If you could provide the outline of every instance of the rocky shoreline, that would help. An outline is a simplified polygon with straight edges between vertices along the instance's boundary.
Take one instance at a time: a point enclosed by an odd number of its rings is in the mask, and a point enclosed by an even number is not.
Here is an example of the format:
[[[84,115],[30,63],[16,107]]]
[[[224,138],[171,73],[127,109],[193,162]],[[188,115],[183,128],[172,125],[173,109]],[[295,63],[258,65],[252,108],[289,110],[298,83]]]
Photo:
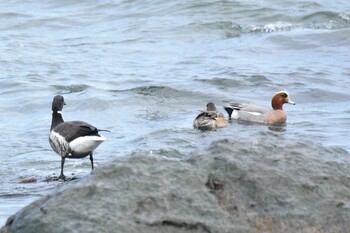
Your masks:
[[[25,233],[38,232],[145,232],[215,232],[219,233],[228,232],[347,232],[350,228],[350,178],[349,153],[339,149],[330,149],[316,150],[317,145],[308,145],[304,143],[296,142],[279,146],[266,142],[253,143],[241,141],[222,140],[216,142],[205,152],[200,155],[194,155],[189,159],[181,161],[135,155],[118,159],[111,164],[95,170],[93,174],[77,181],[73,181],[50,194],[34,202],[9,218],[5,226],[1,228],[0,233],[21,232]],[[326,154],[332,154],[335,159],[323,160]]]

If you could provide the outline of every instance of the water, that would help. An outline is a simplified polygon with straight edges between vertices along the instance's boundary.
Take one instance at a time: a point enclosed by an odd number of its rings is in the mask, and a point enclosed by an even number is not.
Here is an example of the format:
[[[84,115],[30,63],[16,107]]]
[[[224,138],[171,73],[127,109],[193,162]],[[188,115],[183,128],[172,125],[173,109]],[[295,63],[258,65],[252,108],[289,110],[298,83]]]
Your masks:
[[[274,143],[302,142],[297,145],[311,144],[323,151],[328,148],[332,153],[320,153],[320,160],[332,160],[335,156],[339,162],[349,163],[350,88],[350,4],[346,0],[332,1],[317,0],[313,1],[169,1],[165,0],[151,1],[86,1],[76,0],[24,1],[13,0],[0,2],[0,80],[0,129],[3,135],[0,143],[0,224],[21,208],[60,185],[65,185],[60,182],[44,182],[45,178],[59,173],[60,159],[51,149],[48,142],[48,134],[51,118],[51,98],[58,93],[64,95],[67,104],[63,110],[64,120],[84,120],[98,127],[112,130],[102,134],[108,138],[97,150],[94,157],[97,169],[119,157],[141,152],[146,156],[160,156],[172,159],[184,159],[207,149],[212,142],[222,139],[246,140],[256,146],[267,141]],[[276,131],[262,125],[247,125],[234,122],[227,128],[211,132],[200,132],[192,128],[192,120],[209,100],[219,105],[225,100],[253,102],[269,105],[272,94],[282,89],[286,89],[297,106],[284,106],[288,116],[288,123],[282,130]],[[90,162],[87,158],[79,160],[66,160],[65,175],[82,177],[90,174]],[[36,178],[36,183],[20,183],[23,179]]]

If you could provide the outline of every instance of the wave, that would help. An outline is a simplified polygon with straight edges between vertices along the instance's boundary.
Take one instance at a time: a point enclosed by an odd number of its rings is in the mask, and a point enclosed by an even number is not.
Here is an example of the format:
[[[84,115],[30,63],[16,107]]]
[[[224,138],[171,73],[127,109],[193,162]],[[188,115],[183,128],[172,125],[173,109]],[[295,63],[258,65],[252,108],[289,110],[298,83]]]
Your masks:
[[[277,21],[272,23],[243,26],[241,26],[243,33],[268,33],[284,31],[290,31],[294,29],[298,29],[302,28],[307,29],[329,29],[327,30],[337,29],[350,28],[350,14],[332,12],[330,11],[322,11],[320,12],[315,12],[304,16],[291,18],[289,22]]]
[[[267,33],[283,31],[289,31],[291,30],[293,25],[291,23],[283,22],[275,22],[277,23],[272,23],[265,25],[256,25],[248,26],[247,29],[248,32],[259,33]]]
[[[349,28],[350,26],[350,15],[343,13],[339,13],[327,11],[323,11],[319,12],[316,12],[308,15],[301,18],[301,22],[304,27],[314,29],[334,29]]]
[[[216,31],[220,31],[224,34],[226,38],[237,37],[241,35],[255,33],[272,33],[276,32],[289,31],[297,29],[313,29],[317,30],[328,29],[328,30],[337,29],[350,28],[350,15],[345,13],[340,13],[329,11],[321,11],[317,12],[314,12],[310,14],[299,16],[295,16],[293,17],[285,15],[280,15],[270,16],[267,18],[263,18],[262,22],[266,20],[266,23],[258,24],[243,24],[228,20],[227,21],[199,22],[191,23],[182,27],[187,30],[191,30],[193,32],[206,33]]]

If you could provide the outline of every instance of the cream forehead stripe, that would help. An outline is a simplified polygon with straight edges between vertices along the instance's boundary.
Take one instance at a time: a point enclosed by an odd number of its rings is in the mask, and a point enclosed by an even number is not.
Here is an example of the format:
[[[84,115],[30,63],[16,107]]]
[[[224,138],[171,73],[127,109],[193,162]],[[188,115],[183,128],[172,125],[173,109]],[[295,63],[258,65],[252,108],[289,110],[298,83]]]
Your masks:
[[[277,92],[276,94],[280,94],[285,93],[288,97],[289,95],[290,94],[286,91],[279,91],[281,92]]]

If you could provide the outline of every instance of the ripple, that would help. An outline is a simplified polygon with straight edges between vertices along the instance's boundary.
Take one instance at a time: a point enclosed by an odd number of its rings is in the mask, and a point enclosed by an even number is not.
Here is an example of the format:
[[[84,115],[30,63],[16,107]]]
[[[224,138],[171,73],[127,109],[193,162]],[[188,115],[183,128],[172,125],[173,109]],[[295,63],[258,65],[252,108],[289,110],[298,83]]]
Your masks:
[[[262,87],[264,86],[266,87],[271,85],[273,83],[266,76],[262,75],[253,75],[249,76],[245,75],[237,75],[237,76],[230,78],[221,78],[201,79],[196,79],[196,82],[197,81],[210,84],[218,87],[221,89],[240,87],[249,87],[256,86],[257,84]]]
[[[54,89],[55,88],[62,94],[76,93],[85,91],[87,89],[91,87],[89,85],[81,84],[76,84],[74,85],[53,85]]]

